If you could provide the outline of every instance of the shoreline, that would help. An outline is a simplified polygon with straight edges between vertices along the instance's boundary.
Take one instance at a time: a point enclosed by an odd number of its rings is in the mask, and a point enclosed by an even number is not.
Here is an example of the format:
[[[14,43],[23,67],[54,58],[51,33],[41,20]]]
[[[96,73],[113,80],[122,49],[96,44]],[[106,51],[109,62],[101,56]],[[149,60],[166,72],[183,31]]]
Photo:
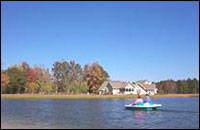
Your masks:
[[[90,95],[82,94],[72,95],[56,94],[1,94],[1,99],[124,99],[137,98],[137,95]],[[149,96],[152,98],[186,98],[197,97],[200,95],[198,94],[156,94],[158,95]],[[142,95],[142,97],[144,96],[146,95]]]

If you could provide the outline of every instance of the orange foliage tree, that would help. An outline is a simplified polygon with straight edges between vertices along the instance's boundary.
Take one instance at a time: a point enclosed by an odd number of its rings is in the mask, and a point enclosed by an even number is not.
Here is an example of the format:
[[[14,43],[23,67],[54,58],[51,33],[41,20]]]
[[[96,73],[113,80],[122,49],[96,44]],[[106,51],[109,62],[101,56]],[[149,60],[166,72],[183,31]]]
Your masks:
[[[9,84],[9,77],[6,73],[1,71],[1,93],[5,93],[7,85]]]

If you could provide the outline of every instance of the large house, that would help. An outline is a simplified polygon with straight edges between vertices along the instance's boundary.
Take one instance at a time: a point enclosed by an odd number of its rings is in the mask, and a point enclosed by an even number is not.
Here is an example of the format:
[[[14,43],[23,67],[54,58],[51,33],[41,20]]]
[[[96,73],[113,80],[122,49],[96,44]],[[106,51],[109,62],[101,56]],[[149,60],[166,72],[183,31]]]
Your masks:
[[[157,93],[157,89],[155,85],[150,82],[145,80],[141,81],[133,82],[127,81],[129,82],[115,81],[108,80],[103,83],[99,89],[99,94],[111,94],[115,95],[126,94],[124,95],[131,94],[139,94],[143,95],[145,94],[149,94],[153,95]]]

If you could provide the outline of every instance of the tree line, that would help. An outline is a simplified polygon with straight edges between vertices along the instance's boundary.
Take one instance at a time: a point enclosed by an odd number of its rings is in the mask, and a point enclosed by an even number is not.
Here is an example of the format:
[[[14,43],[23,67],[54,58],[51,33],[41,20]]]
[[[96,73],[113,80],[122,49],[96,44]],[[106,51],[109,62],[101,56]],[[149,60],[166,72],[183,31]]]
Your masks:
[[[82,68],[80,64],[79,64],[74,61],[55,61],[52,68],[52,73],[50,73],[48,69],[40,66],[35,66],[31,67],[27,62],[20,63],[22,64],[13,65],[4,70],[3,70],[1,66],[1,93],[15,94],[20,93],[32,93],[30,94],[38,93],[42,94],[49,93],[64,93],[68,94],[85,93],[98,93],[98,90],[102,83],[109,78],[108,74],[99,63],[95,62],[91,64],[86,64]],[[199,82],[196,78],[192,79],[188,78],[187,80],[176,80],[178,81],[171,80],[167,80],[161,81],[156,83],[156,87],[158,88],[158,93],[163,94],[182,94],[199,93]]]
[[[199,80],[198,80],[195,78],[191,79],[189,78],[186,80],[176,80],[178,81],[171,80],[167,80],[161,81],[157,83],[156,82],[156,86],[158,89],[158,93],[165,94],[190,94],[199,93]]]
[[[17,65],[13,65],[9,67],[5,70],[1,69],[1,93],[15,94],[20,93],[20,94],[25,93],[32,93],[30,94],[38,93],[42,94],[47,93],[65,93],[69,94],[82,93],[97,93],[98,89],[103,82],[109,78],[108,74],[99,63],[95,62],[91,64],[87,64],[83,67],[82,68],[80,64],[78,64],[74,61],[66,62],[68,61],[56,61],[53,65],[52,70],[52,74],[50,74],[49,70],[43,67],[39,66],[35,66],[31,67],[27,62],[23,62],[23,63]]]

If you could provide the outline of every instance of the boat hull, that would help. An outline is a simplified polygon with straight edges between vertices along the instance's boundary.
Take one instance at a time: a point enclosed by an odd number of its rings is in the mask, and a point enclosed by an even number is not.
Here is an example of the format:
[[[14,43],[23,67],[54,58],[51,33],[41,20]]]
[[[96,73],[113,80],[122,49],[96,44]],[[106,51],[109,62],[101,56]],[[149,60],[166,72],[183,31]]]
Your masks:
[[[134,110],[161,110],[162,109],[162,105],[160,104],[155,104],[151,105],[147,104],[146,106],[146,104],[142,105],[135,105],[129,104],[131,105],[125,105],[126,110],[127,109]]]

